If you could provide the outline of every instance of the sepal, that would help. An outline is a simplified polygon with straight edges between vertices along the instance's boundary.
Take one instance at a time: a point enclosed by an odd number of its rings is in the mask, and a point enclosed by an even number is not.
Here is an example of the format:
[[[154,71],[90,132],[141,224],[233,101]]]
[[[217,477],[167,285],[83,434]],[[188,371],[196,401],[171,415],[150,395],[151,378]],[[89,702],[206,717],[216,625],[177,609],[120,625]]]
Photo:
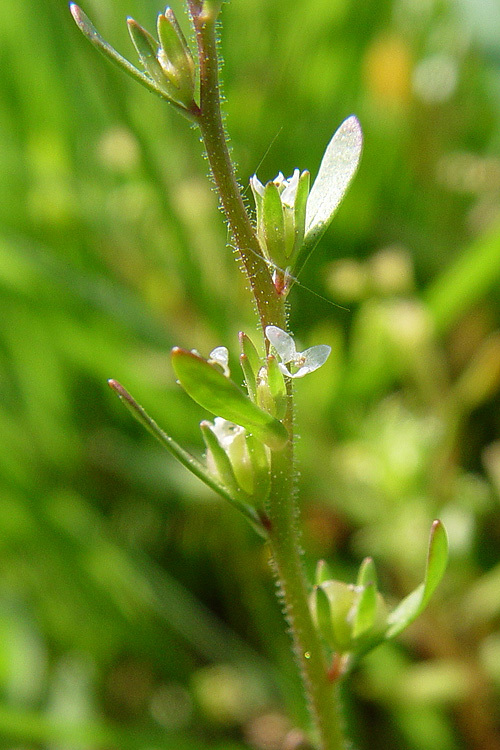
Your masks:
[[[215,431],[212,424],[207,421],[201,421],[200,427],[207,451],[207,466],[221,481],[232,495],[238,494],[241,488],[236,478],[232,463],[227,452],[221,444]]]
[[[287,406],[287,395],[286,386],[283,374],[275,357],[271,355],[267,357],[267,381],[274,405],[274,415],[279,419],[283,419],[285,415]]]
[[[171,8],[167,7],[164,13],[158,15],[157,28],[160,45],[158,53],[158,61],[165,76],[177,90],[180,100],[188,106],[193,100],[195,84],[195,65],[189,48],[183,33]]]
[[[255,346],[250,338],[243,332],[239,332],[239,339],[241,354],[246,356],[254,374],[256,376],[262,364],[261,358]]]
[[[158,44],[151,34],[132,18],[127,18],[127,25],[130,37],[142,64],[146,71],[165,94],[170,97],[172,96],[172,87],[165,78],[162,68],[157,58]]]

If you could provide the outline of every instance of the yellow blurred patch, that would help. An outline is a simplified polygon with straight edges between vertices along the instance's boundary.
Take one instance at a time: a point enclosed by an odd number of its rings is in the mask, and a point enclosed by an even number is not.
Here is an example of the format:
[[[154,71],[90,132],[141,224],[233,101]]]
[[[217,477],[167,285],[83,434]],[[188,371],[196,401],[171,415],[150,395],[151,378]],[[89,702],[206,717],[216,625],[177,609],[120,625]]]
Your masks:
[[[387,104],[404,105],[409,101],[411,93],[411,77],[412,63],[410,50],[403,39],[394,35],[385,35],[374,40],[372,44],[367,49],[364,62],[364,78],[368,93],[380,104]]]

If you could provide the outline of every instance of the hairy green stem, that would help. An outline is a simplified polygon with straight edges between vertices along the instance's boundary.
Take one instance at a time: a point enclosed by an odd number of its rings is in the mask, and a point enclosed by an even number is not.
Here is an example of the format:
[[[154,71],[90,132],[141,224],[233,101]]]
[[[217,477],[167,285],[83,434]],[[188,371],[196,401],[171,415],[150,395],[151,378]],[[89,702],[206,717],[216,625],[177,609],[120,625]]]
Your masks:
[[[312,620],[308,604],[308,588],[301,560],[297,512],[295,501],[293,460],[293,440],[281,452],[272,453],[272,486],[268,509],[270,525],[269,536],[273,562],[284,607],[284,612],[290,627],[295,656],[300,669],[309,704],[309,708],[315,727],[320,750],[340,750],[345,747],[339,709],[338,686],[330,681],[321,643]],[[286,421],[291,430],[292,398],[290,393],[288,413]]]
[[[284,299],[275,289],[267,263],[262,256],[262,252],[254,229],[244,205],[240,189],[238,185],[229,151],[220,108],[219,63],[214,18],[202,13],[199,3],[189,2],[198,45],[200,73],[200,112],[198,121],[213,176],[220,198],[223,210],[228,222],[237,251],[241,259],[255,299],[262,328],[272,324],[284,328],[286,321]]]
[[[270,525],[269,537],[274,567],[293,641],[294,651],[302,676],[320,750],[341,750],[344,746],[338,706],[338,688],[330,682],[323,650],[308,607],[308,589],[301,560],[294,487],[293,420],[293,399],[290,387],[285,422],[291,439],[283,450],[272,454],[272,486],[268,508]],[[188,0],[197,39],[200,65],[200,112],[198,120],[212,172],[229,225],[255,299],[262,329],[271,324],[286,328],[285,297],[275,289],[268,266],[263,258],[256,234],[244,205],[231,160],[221,114],[218,72],[219,66],[214,19],[199,0]]]

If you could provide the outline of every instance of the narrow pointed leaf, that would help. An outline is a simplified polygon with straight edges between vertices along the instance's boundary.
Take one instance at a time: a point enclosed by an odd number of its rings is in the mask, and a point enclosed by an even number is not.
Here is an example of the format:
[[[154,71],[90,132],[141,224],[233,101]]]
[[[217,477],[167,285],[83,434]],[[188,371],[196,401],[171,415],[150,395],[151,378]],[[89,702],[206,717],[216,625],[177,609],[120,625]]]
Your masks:
[[[281,450],[288,441],[288,433],[284,425],[252,402],[241,388],[205,360],[194,353],[176,347],[172,351],[172,363],[179,382],[194,401],[212,413],[245,428],[274,450]]]
[[[280,369],[277,361],[274,356],[267,356],[268,385],[275,404],[275,415],[278,419],[282,419],[285,416],[287,403],[287,397],[286,386],[283,374]]]
[[[213,477],[204,465],[180,446],[167,434],[163,431],[122,385],[112,378],[108,383],[110,387],[119,397],[135,418],[160,442],[162,446],[186,468],[210,488],[242,512],[261,535],[264,533],[260,519],[254,509],[232,496],[223,484]]]
[[[424,609],[437,586],[441,580],[446,568],[448,553],[448,544],[446,532],[441,522],[437,519],[433,524],[431,530],[429,544],[426,570],[424,582],[405,598],[388,617],[389,628],[386,633],[386,638],[392,638],[397,635],[409,625]]]
[[[356,117],[352,116],[344,121],[333,136],[324,154],[319,171],[308,198],[306,216],[306,229],[304,243],[305,259],[327,229],[358,167],[362,149],[362,133],[360,125]]]

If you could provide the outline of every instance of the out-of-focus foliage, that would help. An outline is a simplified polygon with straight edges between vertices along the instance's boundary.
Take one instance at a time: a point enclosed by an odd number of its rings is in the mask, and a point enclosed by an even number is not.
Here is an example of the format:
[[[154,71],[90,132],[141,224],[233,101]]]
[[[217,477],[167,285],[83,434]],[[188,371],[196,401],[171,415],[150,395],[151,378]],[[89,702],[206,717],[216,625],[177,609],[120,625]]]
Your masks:
[[[279,750],[288,731],[305,726],[306,717],[265,551],[251,528],[172,461],[135,423],[105,384],[110,376],[122,381],[165,429],[192,450],[202,452],[198,423],[206,415],[181,394],[169,365],[168,350],[175,344],[207,353],[220,343],[236,349],[237,330],[253,333],[254,319],[247,292],[237,273],[196,132],[181,118],[106,62],[79,34],[63,0],[4,2],[0,27],[2,70],[0,85],[0,476],[0,746],[7,748],[152,748],[179,750]],[[314,176],[325,145],[340,122],[354,111],[364,127],[365,147],[359,175],[300,279],[342,308],[321,300],[297,285],[292,292],[292,327],[302,345],[329,343],[334,351],[326,366],[297,386],[300,475],[306,565],[311,572],[318,556],[327,558],[337,578],[349,580],[365,554],[375,557],[383,590],[398,600],[422,580],[428,528],[437,515],[447,524],[451,546],[450,568],[428,611],[397,642],[379,648],[361,664],[348,691],[348,714],[358,746],[369,750],[495,750],[500,747],[498,700],[500,689],[500,332],[500,10],[495,0],[230,0],[221,11],[227,121],[242,183],[258,168],[262,180],[308,167]],[[84,9],[118,49],[132,54],[124,20],[129,14],[151,30],[160,9],[150,0],[90,0]]]

